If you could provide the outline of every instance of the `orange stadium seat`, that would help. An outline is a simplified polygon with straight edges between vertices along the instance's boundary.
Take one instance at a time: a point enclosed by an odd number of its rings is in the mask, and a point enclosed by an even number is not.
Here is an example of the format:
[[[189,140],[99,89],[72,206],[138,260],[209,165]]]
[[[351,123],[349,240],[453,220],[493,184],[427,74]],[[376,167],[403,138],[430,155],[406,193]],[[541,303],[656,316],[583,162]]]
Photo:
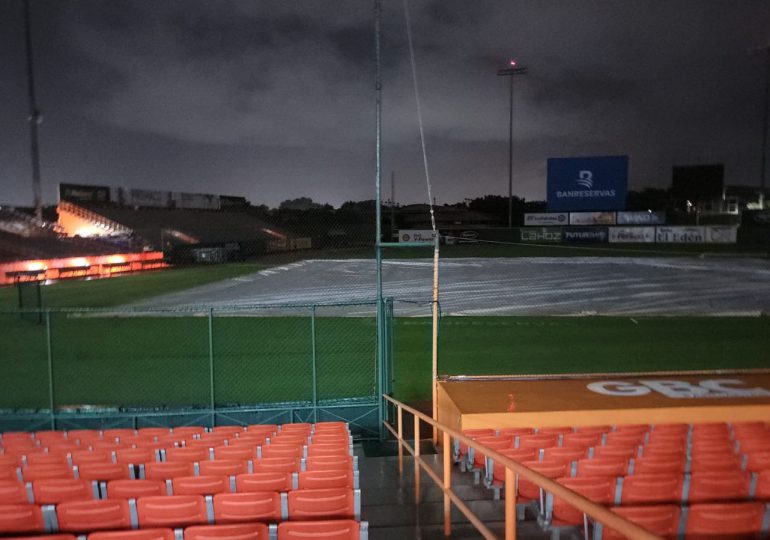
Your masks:
[[[54,453],[46,452],[44,453],[37,453],[31,454],[26,457],[27,466],[60,466],[69,467],[70,465],[69,460],[66,453]]]
[[[245,433],[235,438],[228,439],[228,448],[233,447],[248,447],[254,449],[258,446],[266,444],[267,439],[267,435],[248,432]],[[224,446],[219,446],[220,448]]]
[[[745,469],[751,472],[758,472],[766,470],[770,470],[770,450],[764,452],[754,452],[745,456]],[[770,449],[770,445],[767,447]]]
[[[688,424],[676,423],[674,424],[656,424],[652,426],[651,433],[666,434],[670,434],[681,435],[686,436],[690,430],[690,426]]]
[[[132,429],[126,428],[119,428],[117,429],[112,429],[104,430],[102,434],[105,440],[120,440],[130,438],[136,435],[136,431]]]
[[[565,477],[569,475],[569,466],[566,462],[552,461],[526,461],[521,464],[549,478],[553,479]],[[540,490],[537,485],[525,478],[520,476],[518,480],[518,493],[520,498],[524,501],[535,500],[539,500],[540,496]]]
[[[538,459],[538,451],[535,449],[503,449],[505,450],[498,451],[503,455],[518,462],[530,461],[534,461]],[[487,470],[486,479],[494,484],[502,484],[505,480],[505,466],[497,466],[491,458],[488,462],[489,469]]]
[[[299,472],[302,468],[302,463],[300,459],[292,458],[263,458],[253,463],[253,472],[284,472],[288,473]],[[322,459],[320,458],[312,458],[315,460]]]
[[[138,435],[145,436],[157,437],[168,436],[171,432],[170,428],[162,427],[147,427],[143,428],[139,428],[137,431]]]
[[[145,464],[143,468],[144,472],[144,479],[165,480],[186,476],[193,476],[195,473],[194,463],[183,461],[177,461],[175,462],[154,462]]]
[[[602,444],[603,433],[582,432],[566,433],[562,437],[562,446],[566,447],[589,448]]]
[[[685,529],[685,535],[688,540],[702,540],[718,538],[744,539],[759,538],[766,507],[760,503],[746,502],[748,503],[706,504],[694,504],[689,507]]]
[[[28,533],[45,532],[45,523],[40,506],[29,504],[0,504],[0,534],[19,533]]]
[[[79,441],[82,447],[86,443],[90,443],[90,441],[97,440],[102,438],[102,433],[98,430],[81,429],[77,430],[67,430],[67,439],[71,441]]]
[[[248,493],[224,493],[213,496],[214,520],[217,524],[224,523],[237,523],[251,521],[279,521],[286,518],[283,508],[281,493],[276,492],[252,492]]]
[[[537,433],[540,434],[544,434],[563,435],[568,433],[572,433],[575,431],[573,427],[565,426],[550,426],[546,427],[538,428]]]
[[[353,520],[324,520],[325,521],[293,522],[284,522],[278,524],[278,540],[306,540],[310,539],[337,540],[359,540],[361,535],[360,531],[362,524]]]
[[[278,442],[260,447],[259,453],[261,458],[279,457],[300,458],[305,457],[305,453],[304,446],[300,444],[283,444]]]
[[[626,433],[645,434],[650,431],[651,428],[650,425],[644,424],[620,424],[615,427],[615,432],[622,433]]]
[[[593,450],[593,458],[596,459],[602,458],[617,459],[623,459],[628,460],[636,457],[639,449],[635,446],[616,445],[618,446],[596,446]]]
[[[160,436],[156,437],[156,442],[163,444],[165,448],[168,448],[177,446],[181,446],[184,440],[184,436],[179,435],[174,433],[168,435]]]
[[[38,441],[43,445],[46,445],[47,443],[61,441],[65,440],[67,436],[65,431],[51,430],[44,430],[35,432],[34,437]]]
[[[659,504],[678,504],[682,501],[684,478],[681,474],[673,474],[669,475],[657,474],[646,475],[642,474],[624,477],[622,486],[621,499],[621,504],[626,505]]]
[[[210,453],[208,449],[204,447],[182,447],[178,448],[168,448],[165,452],[165,461],[170,462],[182,462],[191,463],[203,461],[210,459]]]
[[[278,431],[277,425],[273,424],[253,424],[246,427],[247,433],[252,433],[265,434],[266,436],[270,436]]]
[[[5,468],[10,468],[14,469],[20,467],[22,464],[22,457],[17,455],[0,454],[0,467]]]
[[[267,524],[261,523],[244,523],[242,524],[214,525],[204,525],[187,527],[184,531],[184,540],[269,540],[269,529]]]
[[[73,451],[79,450],[83,448],[78,444],[74,442],[66,441],[61,442],[53,442],[46,445],[49,453],[53,454],[57,453],[62,454],[67,454]]]
[[[631,431],[616,431],[605,434],[605,446],[614,446],[637,447],[644,443],[646,433],[638,433]]]
[[[215,426],[212,430],[213,433],[220,435],[226,435],[229,437],[236,436],[236,435],[244,432],[245,428],[242,426]]]
[[[730,453],[715,453],[713,454],[705,454],[695,455],[691,458],[690,467],[690,472],[694,473],[716,471],[738,471],[742,470],[742,461],[737,455]]]
[[[107,451],[77,450],[79,451],[74,451],[70,454],[70,458],[73,465],[79,466],[88,463],[110,463],[113,461],[111,453]]]
[[[204,524],[208,523],[208,518],[205,497],[196,495],[174,495],[172,496],[160,496],[142,497],[136,500],[136,507],[139,524],[141,528],[152,527],[181,527],[189,525]]]
[[[0,441],[5,448],[13,445],[35,445],[36,443],[34,439],[33,433],[21,431],[19,432],[3,432]]]
[[[280,492],[292,490],[293,486],[292,477],[291,473],[283,472],[254,472],[256,473],[242,474],[237,475],[235,480],[237,492],[265,492],[276,491]]]
[[[110,500],[76,501],[61,503],[56,508],[56,514],[60,531],[83,533],[100,530],[119,529],[127,529],[131,527],[131,518],[128,501],[117,499]]]
[[[579,477],[577,478],[559,478],[557,482],[598,504],[609,505],[614,503],[616,492],[616,478],[600,477]],[[547,507],[546,514],[550,505],[554,525],[583,525],[583,513],[560,499],[549,494],[547,499],[553,501]]]
[[[588,452],[587,448],[578,446],[571,447],[567,446],[560,447],[551,447],[543,450],[543,460],[549,460],[562,461],[568,463],[577,461],[586,457]]]
[[[608,433],[612,431],[612,426],[606,425],[599,425],[597,426],[579,426],[574,429],[574,433],[591,434],[597,434],[602,435]]]
[[[727,501],[734,500],[743,500],[749,498],[750,486],[750,479],[748,474],[742,471],[716,471],[708,472],[692,473],[690,480],[689,489],[686,500],[691,503]]]
[[[345,470],[349,469],[353,470],[357,470],[357,460],[352,456],[315,456],[306,459],[306,470]]]
[[[307,448],[307,456],[310,457],[324,455],[332,456],[347,455],[351,454],[350,446],[346,443],[316,443],[310,444]]]
[[[337,488],[357,489],[358,487],[353,470],[339,471],[333,471],[304,471],[297,473],[297,489],[314,489]]]
[[[290,520],[303,520],[318,519],[343,518],[359,519],[360,509],[360,492],[348,489],[320,489],[316,490],[296,490],[288,493],[288,516]]]
[[[658,506],[636,506],[618,507],[612,508],[612,511],[620,515],[630,521],[644,528],[653,534],[668,539],[673,539],[677,538],[681,516],[681,511],[679,507],[674,505],[662,505]],[[624,540],[626,537],[609,528],[605,528],[602,535],[600,536],[601,540]]]
[[[270,438],[270,445],[279,445],[277,444],[303,446],[309,444],[309,437],[308,437],[301,433],[295,432],[291,432],[287,433],[280,433]]]
[[[558,446],[559,442],[559,435],[551,433],[536,433],[538,434],[527,435],[523,435],[518,438],[518,444],[517,448],[521,448],[525,449],[528,448],[541,449]]]
[[[625,459],[621,458],[602,457],[598,457],[593,459],[580,459],[577,463],[575,476],[582,477],[596,476],[611,477],[623,476],[627,474],[629,462]]]
[[[120,464],[132,464],[136,465],[143,464],[150,462],[158,461],[156,452],[150,448],[127,448],[123,449],[115,450],[115,461]]]
[[[20,469],[16,466],[0,466],[0,480],[20,480]]]
[[[173,530],[168,528],[159,528],[157,529],[148,529],[121,531],[99,532],[92,533],[88,535],[88,540],[175,540],[175,535]]]
[[[101,450],[114,451],[118,450],[122,448],[130,448],[132,444],[125,442],[121,442],[113,440],[103,439],[95,440],[90,443],[90,447],[94,450]]]
[[[22,471],[23,480],[27,482],[32,482],[45,479],[57,479],[74,478],[74,473],[72,467],[62,464],[50,464],[46,465],[38,465],[25,467],[21,469]]]
[[[206,436],[199,438],[187,438],[184,442],[184,447],[191,448],[200,448],[208,450],[217,446],[227,445],[228,440],[228,436],[221,436],[213,434],[206,434]]]
[[[228,478],[224,476],[201,475],[203,476],[194,476],[178,477],[171,480],[172,490],[174,495],[212,495],[218,493],[230,492],[230,483]]]
[[[469,438],[474,439],[474,440],[480,437],[491,437],[495,436],[495,430],[488,428],[481,428],[477,429],[462,430],[462,434]],[[459,459],[468,454],[468,447],[464,442],[456,441],[457,443],[455,453],[457,454],[456,458]],[[510,436],[515,436],[511,434]]]
[[[68,501],[85,500],[91,500],[98,499],[98,487],[95,482],[82,479],[46,479],[33,482],[32,487],[34,498],[36,504],[57,504]]]
[[[118,480],[112,480],[106,483],[105,497],[111,499],[134,499],[145,496],[161,496],[167,494],[166,484],[161,480],[133,479],[122,479]]]
[[[177,436],[184,438],[195,436],[199,436],[205,432],[205,428],[200,426],[181,426],[172,428],[172,435]]]
[[[314,425],[315,432],[328,431],[337,431],[341,430],[347,432],[348,432],[349,428],[347,422],[339,421],[323,421],[317,422]]]
[[[523,435],[527,435],[534,434],[535,430],[530,427],[513,427],[511,428],[503,428],[499,430],[499,435],[501,436],[518,437]],[[494,435],[494,432],[491,434]]]
[[[218,459],[220,460],[201,461],[198,466],[200,475],[213,475],[232,476],[249,472],[249,462],[247,461],[230,459]]]
[[[236,445],[232,446],[221,446],[215,447],[213,451],[215,460],[236,460],[241,461],[256,460],[256,452],[254,448],[245,445],[241,446]]]
[[[77,467],[78,475],[80,479],[104,481],[120,479],[130,479],[133,475],[133,469],[127,465],[123,465],[109,462],[110,463],[84,463]]]
[[[300,432],[309,435],[312,431],[312,424],[308,423],[287,423],[282,425],[280,431],[283,432]]]
[[[3,504],[27,504],[31,503],[29,495],[26,486],[23,482],[16,480],[0,480],[0,502]]]

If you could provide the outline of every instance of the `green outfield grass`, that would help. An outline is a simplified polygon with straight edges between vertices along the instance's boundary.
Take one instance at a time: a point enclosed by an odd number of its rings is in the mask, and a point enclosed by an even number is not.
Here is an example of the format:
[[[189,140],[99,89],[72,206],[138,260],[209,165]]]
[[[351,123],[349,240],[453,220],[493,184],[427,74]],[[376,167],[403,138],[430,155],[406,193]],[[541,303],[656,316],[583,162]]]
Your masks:
[[[770,318],[716,317],[484,317],[444,317],[441,327],[440,374],[486,374],[604,372],[747,368],[770,366]],[[207,317],[112,317],[54,314],[51,323],[54,393],[57,406],[82,404],[148,406],[208,405],[210,398],[208,323]],[[311,399],[312,348],[310,319],[306,317],[214,317],[214,401],[222,405]],[[317,317],[315,326],[318,399],[376,395],[374,321],[370,318]],[[46,327],[5,314],[2,319],[0,408],[29,408],[48,407],[48,372]],[[425,318],[399,318],[394,324],[395,396],[403,400],[416,401],[430,398],[430,320]]]

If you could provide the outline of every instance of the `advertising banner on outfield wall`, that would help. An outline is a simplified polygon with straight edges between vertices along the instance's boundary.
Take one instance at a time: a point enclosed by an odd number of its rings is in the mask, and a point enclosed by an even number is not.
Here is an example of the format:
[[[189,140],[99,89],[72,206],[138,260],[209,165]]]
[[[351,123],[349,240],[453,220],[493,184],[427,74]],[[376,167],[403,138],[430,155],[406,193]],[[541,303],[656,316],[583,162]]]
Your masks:
[[[563,229],[563,242],[570,244],[597,243],[607,243],[609,234],[607,227],[569,227]]]
[[[721,243],[728,244],[737,242],[737,232],[738,228],[733,226],[706,226],[706,243]]]
[[[59,183],[59,199],[74,202],[82,202],[105,203],[110,201],[110,188],[107,186],[87,185]]]
[[[568,213],[524,213],[524,226],[562,226],[568,224]]]
[[[561,243],[563,236],[563,229],[558,227],[526,227],[520,229],[520,238],[521,242],[534,243]]]
[[[616,223],[619,225],[665,225],[666,215],[664,211],[637,211],[635,212],[617,212],[616,217]]]
[[[655,243],[655,227],[609,227],[609,243]]]
[[[569,214],[569,225],[615,225],[615,212],[573,212]]]
[[[430,243],[434,242],[435,235],[432,230],[399,230],[399,242],[421,242]]]
[[[701,226],[678,226],[674,227],[656,227],[656,242],[661,243],[704,243],[706,238],[705,231],[705,227]]]
[[[604,156],[597,157],[549,158],[547,164],[547,211],[552,212],[577,211],[599,211],[624,210],[626,203],[628,172],[628,156]]]

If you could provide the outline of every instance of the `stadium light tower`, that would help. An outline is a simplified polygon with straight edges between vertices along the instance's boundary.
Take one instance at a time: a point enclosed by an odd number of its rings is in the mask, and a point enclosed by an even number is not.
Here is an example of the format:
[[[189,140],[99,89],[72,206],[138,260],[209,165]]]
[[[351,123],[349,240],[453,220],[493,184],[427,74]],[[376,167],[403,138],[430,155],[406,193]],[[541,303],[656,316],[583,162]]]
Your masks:
[[[518,66],[516,60],[509,60],[509,67],[501,69],[497,71],[497,76],[507,76],[510,80],[510,95],[509,118],[509,149],[508,184],[508,228],[512,228],[512,196],[513,174],[513,123],[514,93],[514,77],[517,75],[523,75],[527,73],[527,68]]]
[[[33,57],[31,27],[31,20],[29,0],[24,0],[23,6],[24,12],[24,22],[26,53],[29,107],[30,111],[29,116],[31,153],[35,215],[38,220],[42,220],[42,196],[39,151],[38,128],[42,121],[42,115],[38,109],[35,90],[34,68]]]

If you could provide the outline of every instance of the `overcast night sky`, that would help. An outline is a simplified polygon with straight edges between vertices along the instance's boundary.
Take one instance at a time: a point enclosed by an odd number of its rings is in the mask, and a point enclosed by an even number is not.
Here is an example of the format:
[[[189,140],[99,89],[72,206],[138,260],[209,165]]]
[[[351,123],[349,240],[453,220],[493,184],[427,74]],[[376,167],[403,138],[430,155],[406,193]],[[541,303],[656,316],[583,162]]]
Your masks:
[[[39,109],[44,113],[40,142],[44,202],[55,203],[58,181],[246,196],[253,203],[275,206],[284,199],[305,196],[337,206],[346,200],[374,199],[374,44],[371,0],[31,0]],[[672,164],[725,162],[727,184],[759,185],[764,70],[762,57],[749,50],[770,43],[770,2],[766,0],[410,0],[419,79],[434,193],[440,204],[491,193],[507,194],[508,124],[508,81],[495,75],[514,56],[530,73],[516,79],[514,193],[529,199],[544,199],[546,158],[554,156],[629,154],[631,189],[669,186]],[[399,203],[426,201],[402,0],[383,0],[384,199],[390,196],[389,175],[394,170]],[[22,0],[0,1],[0,204],[32,205]]]

